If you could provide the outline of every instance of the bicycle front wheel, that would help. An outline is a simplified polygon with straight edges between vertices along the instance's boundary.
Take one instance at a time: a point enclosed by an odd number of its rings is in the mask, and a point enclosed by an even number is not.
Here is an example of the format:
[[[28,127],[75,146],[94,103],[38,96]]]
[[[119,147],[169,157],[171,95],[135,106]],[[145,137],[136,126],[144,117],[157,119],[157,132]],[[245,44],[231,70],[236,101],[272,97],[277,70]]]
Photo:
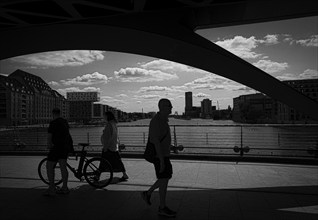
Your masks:
[[[108,161],[104,159],[99,157],[95,157],[90,159],[85,163],[83,171],[83,174],[87,182],[92,186],[98,188],[103,188],[110,184],[112,180],[113,176],[113,174],[112,167]]]
[[[38,173],[41,180],[45,183],[49,185],[49,182],[47,174],[47,158],[43,158],[45,159],[41,160],[38,166]],[[58,185],[62,183],[62,177],[60,167],[58,163],[57,162],[54,168],[54,175],[55,185]]]

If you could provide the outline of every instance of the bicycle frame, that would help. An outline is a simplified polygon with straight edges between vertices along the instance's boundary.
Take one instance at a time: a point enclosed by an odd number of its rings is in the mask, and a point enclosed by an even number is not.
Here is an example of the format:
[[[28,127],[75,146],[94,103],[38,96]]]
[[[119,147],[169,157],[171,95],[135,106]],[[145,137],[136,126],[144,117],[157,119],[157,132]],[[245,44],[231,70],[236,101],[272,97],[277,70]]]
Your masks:
[[[75,158],[76,161],[78,157],[78,154],[80,154],[80,159],[78,164],[77,169],[72,167],[68,162],[67,165],[67,166],[70,171],[72,171],[75,177],[81,180],[83,176],[83,170],[84,162],[88,161],[87,157],[86,159],[87,151],[84,150],[84,146],[81,151],[74,151],[75,156],[76,160]]]

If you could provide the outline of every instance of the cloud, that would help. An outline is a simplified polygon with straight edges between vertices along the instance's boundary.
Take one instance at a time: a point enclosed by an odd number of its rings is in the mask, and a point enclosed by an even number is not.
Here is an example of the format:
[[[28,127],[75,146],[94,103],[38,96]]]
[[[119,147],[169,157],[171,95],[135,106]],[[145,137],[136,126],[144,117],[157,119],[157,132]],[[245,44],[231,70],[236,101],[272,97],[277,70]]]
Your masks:
[[[141,99],[159,99],[162,97],[159,95],[155,95],[151,94],[149,95],[142,95],[134,96],[134,98]]]
[[[47,83],[52,86],[56,86],[56,87],[61,85],[59,83],[55,81],[52,81]]]
[[[118,71],[113,72],[115,73],[115,78],[123,82],[143,82],[160,81],[178,79],[178,76],[175,74],[171,74],[163,72],[159,70],[148,70],[146,69],[133,67],[133,68],[127,67],[129,68],[122,68]]]
[[[206,76],[201,78],[196,79],[188,83],[184,84],[184,86],[190,89],[200,89],[219,90],[230,90],[235,91],[243,87],[245,87],[244,86],[236,82],[220,76],[214,74],[210,74]]]
[[[141,87],[137,92],[137,93],[141,93],[156,92],[184,92],[184,90],[182,90],[177,87],[172,87],[156,86],[150,86],[146,87]]]
[[[108,77],[105,75],[101,74],[97,72],[95,72],[91,74],[87,74],[80,76],[78,76],[74,78],[63,80],[59,81],[62,82],[60,83],[66,86],[75,85],[80,85],[84,86],[98,84],[103,83],[107,83],[108,81]]]
[[[190,72],[203,73],[203,74],[207,73],[206,71],[195,68],[182,64],[166,60],[160,59],[156,59],[158,60],[154,60],[147,63],[141,64],[141,67],[147,69],[153,69],[160,70],[164,72],[174,73],[179,72]]]
[[[318,78],[318,71],[316,70],[308,69],[306,70],[298,76],[301,78],[304,79],[314,79]]]
[[[295,75],[296,74],[287,73],[283,73],[285,74],[275,77],[278,79],[282,81],[289,80],[296,80],[300,78]]]
[[[292,36],[289,34],[284,34],[280,35],[283,37],[283,42],[290,42],[290,44],[293,40]]]
[[[214,43],[218,45],[232,53],[242,58],[250,59],[254,59],[260,56],[262,54],[258,54],[252,51],[252,50],[256,48],[257,46],[258,41],[256,40],[254,36],[247,38],[240,36],[236,36],[232,39],[227,39],[222,41],[218,41]]]
[[[211,96],[204,93],[196,93],[198,94],[193,94],[193,97],[198,98],[206,98]]]
[[[311,37],[307,39],[295,40],[295,43],[298,44],[303,45],[301,46],[312,47],[318,47],[318,35],[312,35]]]
[[[104,59],[104,54],[103,56],[104,51],[90,50],[70,50],[68,51],[61,51],[49,52],[39,53],[21,56],[10,58],[10,60],[16,62],[25,63],[32,66],[28,68],[46,68],[53,67],[76,66],[81,66],[95,61]]]
[[[318,77],[318,72],[317,70],[307,69],[303,73],[296,75],[298,74],[285,73],[281,75],[276,77],[278,79],[282,81],[289,80],[293,80],[310,79],[317,79]]]
[[[300,46],[311,47],[318,47],[318,35],[313,35],[306,39],[301,39],[299,40],[293,39],[291,35],[285,34],[283,35],[284,37],[283,41],[285,42],[289,42],[290,45],[297,44],[302,45]]]
[[[278,35],[270,34],[266,35],[264,38],[266,39],[264,40],[258,40],[259,43],[263,43],[267,45],[272,45],[277,44],[279,43],[278,39]]]
[[[216,44],[227,50],[232,53],[244,59],[255,59],[262,56],[262,54],[257,53],[252,50],[255,50],[260,44],[271,45],[277,44],[279,43],[278,38],[279,35],[273,34],[269,34],[264,37],[264,39],[257,39],[253,36],[246,38],[242,36],[235,36],[235,37],[231,39],[227,39],[220,41],[213,42]]]
[[[126,102],[122,100],[114,98],[115,97],[106,96],[102,96],[101,95],[100,100],[98,103],[104,104],[112,106],[119,106],[125,104]]]
[[[259,68],[268,73],[273,73],[280,72],[288,68],[289,67],[287,63],[280,63],[269,60],[260,60],[255,63],[253,63],[253,65]]]
[[[118,96],[116,97],[125,98],[129,96],[125,94],[120,94],[115,96]]]

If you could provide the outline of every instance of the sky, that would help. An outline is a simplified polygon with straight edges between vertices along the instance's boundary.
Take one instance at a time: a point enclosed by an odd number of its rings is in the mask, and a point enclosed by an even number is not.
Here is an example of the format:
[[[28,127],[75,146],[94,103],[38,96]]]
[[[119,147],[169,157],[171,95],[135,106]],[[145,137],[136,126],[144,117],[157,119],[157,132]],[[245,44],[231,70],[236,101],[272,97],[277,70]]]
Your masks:
[[[193,106],[200,106],[201,101],[207,98],[212,100],[212,105],[223,110],[229,106],[233,107],[233,98],[243,95],[258,92],[243,85],[212,73],[181,64],[157,58],[117,52],[85,50],[73,50],[71,51],[57,51],[32,54],[0,60],[0,74],[8,75],[18,69],[31,73],[40,77],[49,84],[51,88],[66,96],[66,92],[77,91],[98,91],[100,95],[100,103],[106,104],[127,112],[149,112],[158,110],[157,103],[160,98],[169,98],[173,106],[173,113],[183,114],[185,105],[185,92],[192,91],[193,95]],[[280,80],[309,79],[318,78],[318,16],[305,18],[219,28],[197,30],[196,33],[236,55]]]

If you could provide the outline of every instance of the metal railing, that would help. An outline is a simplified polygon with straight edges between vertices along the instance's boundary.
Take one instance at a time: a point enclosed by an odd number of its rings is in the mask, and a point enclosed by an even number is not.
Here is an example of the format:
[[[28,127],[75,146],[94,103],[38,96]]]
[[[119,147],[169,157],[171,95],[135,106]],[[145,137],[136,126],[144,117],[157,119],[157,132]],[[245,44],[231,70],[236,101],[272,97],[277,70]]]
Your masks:
[[[273,158],[275,157],[318,159],[318,125],[171,125],[172,144],[176,146],[183,145],[184,149],[179,155],[227,156],[252,157]],[[44,128],[22,128],[18,129],[4,130],[0,132],[0,151],[46,151],[46,146],[47,130]],[[148,126],[144,125],[118,125],[120,142],[126,146],[124,153],[141,154],[144,150],[148,136]],[[87,151],[94,152],[101,152],[100,138],[103,128],[99,127],[83,127],[70,129],[75,144],[81,142],[88,142],[91,144]]]

